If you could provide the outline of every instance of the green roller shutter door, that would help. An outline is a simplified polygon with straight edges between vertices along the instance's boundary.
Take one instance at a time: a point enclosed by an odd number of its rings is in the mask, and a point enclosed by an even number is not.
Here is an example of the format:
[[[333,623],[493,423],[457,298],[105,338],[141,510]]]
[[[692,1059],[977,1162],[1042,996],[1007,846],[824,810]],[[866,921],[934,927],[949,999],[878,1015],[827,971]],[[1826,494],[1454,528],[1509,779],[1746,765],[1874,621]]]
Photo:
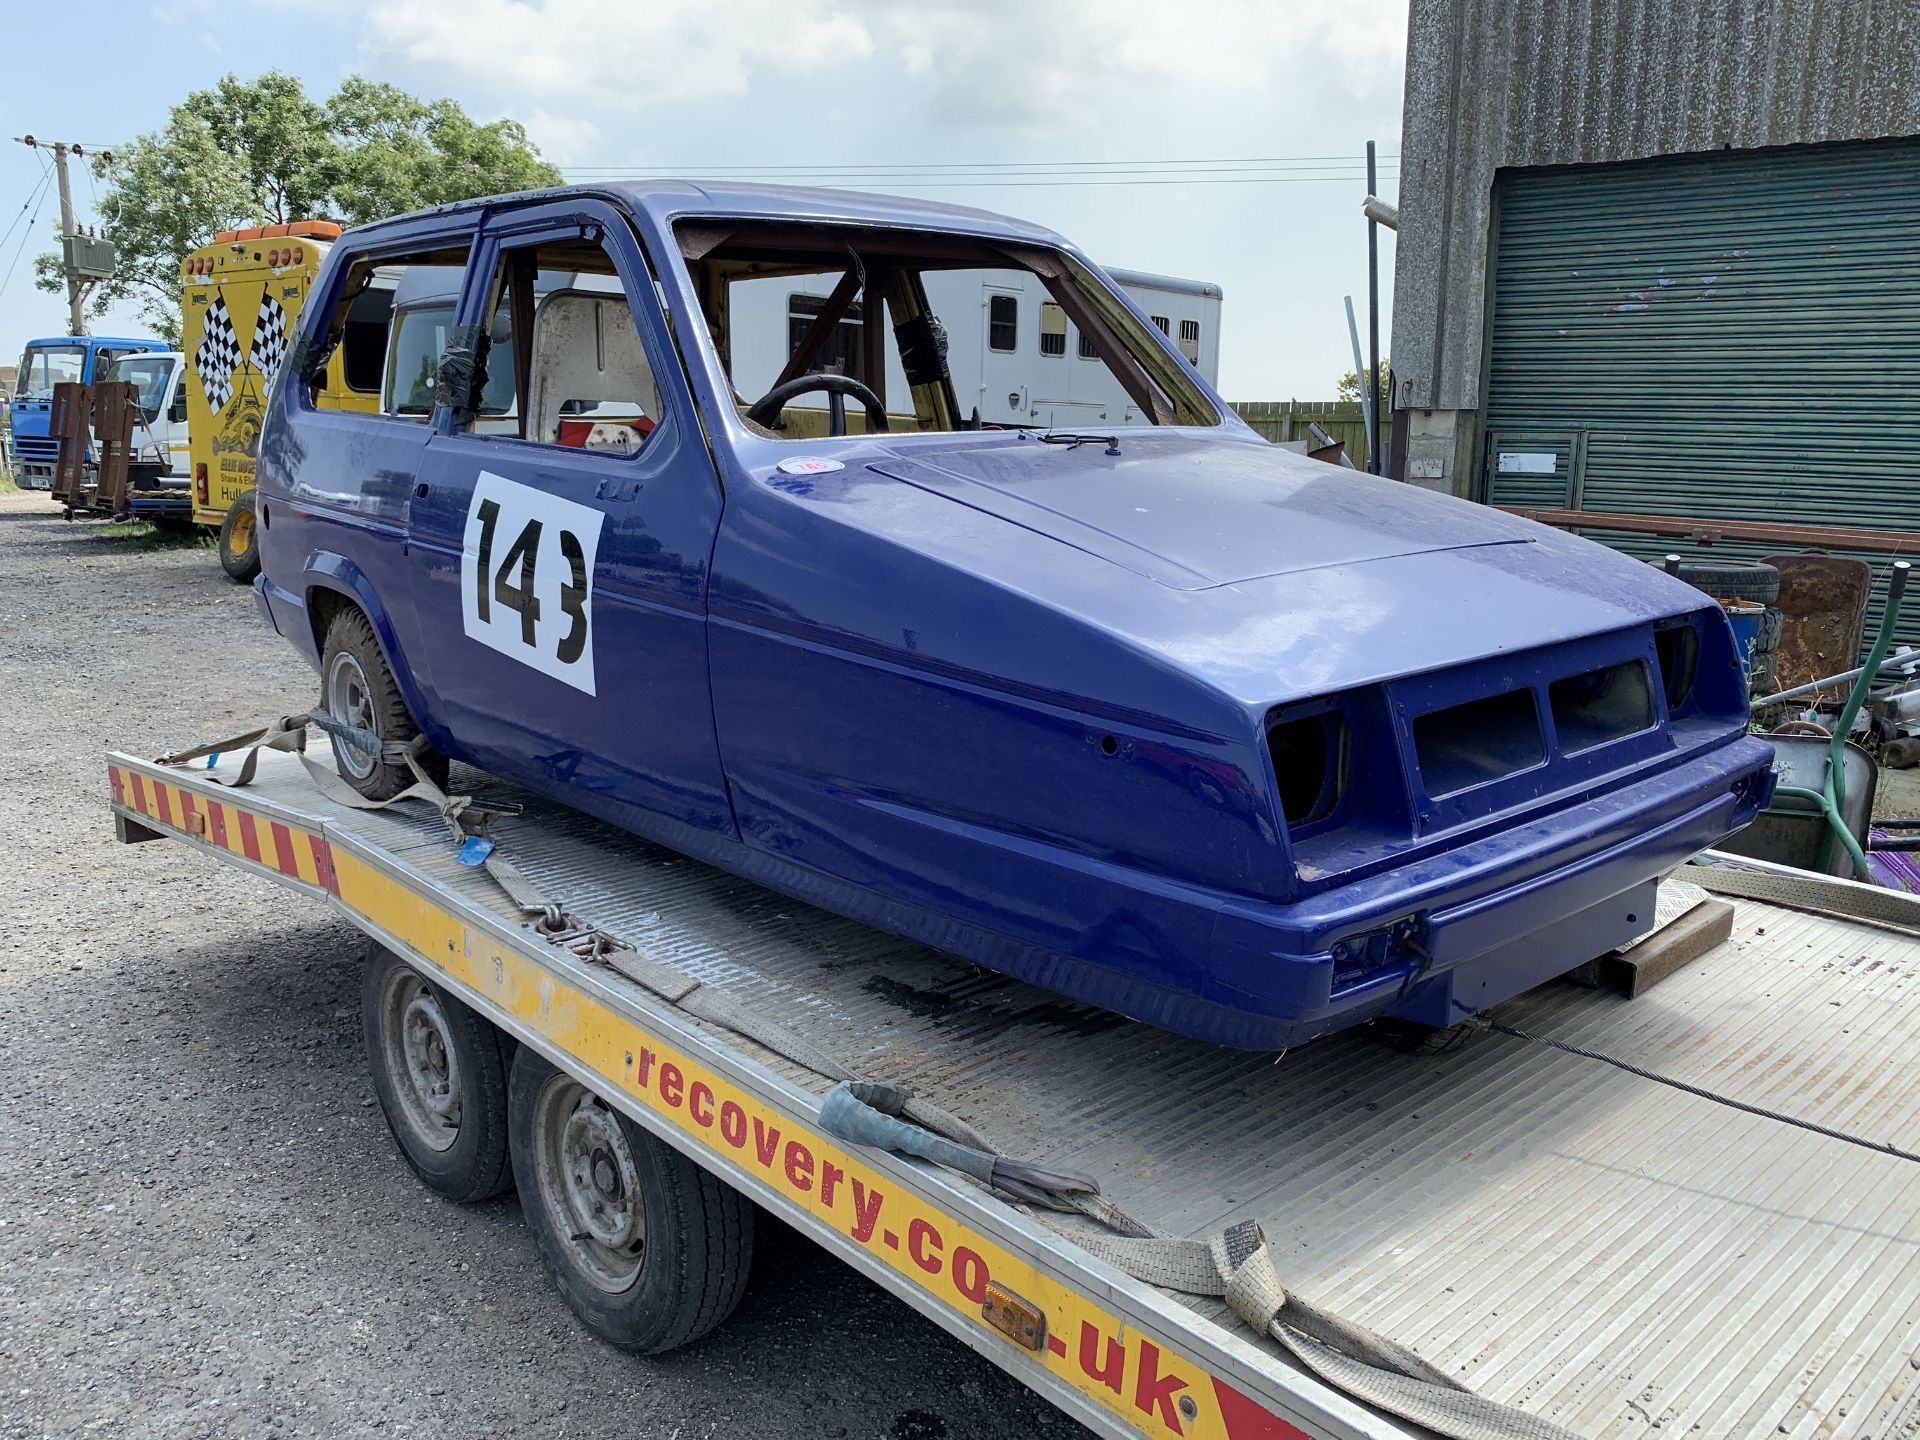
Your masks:
[[[1493,503],[1920,531],[1920,139],[1664,158],[1651,162],[1503,173],[1497,186],[1494,286],[1485,410],[1484,495]],[[1595,528],[1594,535],[1646,556],[1692,545]],[[1785,547],[1722,543],[1713,553],[1744,559]],[[1864,556],[1883,572],[1889,556]],[[1902,630],[1920,632],[1919,613]]]

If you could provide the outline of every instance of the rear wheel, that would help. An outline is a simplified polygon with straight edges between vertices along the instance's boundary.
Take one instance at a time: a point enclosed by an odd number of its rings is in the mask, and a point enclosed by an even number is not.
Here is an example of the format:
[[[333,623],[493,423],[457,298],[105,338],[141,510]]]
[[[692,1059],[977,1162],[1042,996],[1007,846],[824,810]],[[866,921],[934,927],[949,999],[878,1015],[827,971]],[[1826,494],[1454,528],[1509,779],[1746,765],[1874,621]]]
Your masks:
[[[237,583],[251,584],[260,572],[255,509],[256,491],[249,489],[240,495],[228,510],[221,524],[219,536],[220,562],[225,573]]]
[[[588,1089],[524,1046],[516,1053],[510,1085],[510,1130],[514,1172],[525,1214],[545,1264],[568,1304],[591,1332],[619,1348],[643,1354],[661,1353],[700,1338],[726,1319],[740,1300],[751,1265],[754,1209],[743,1196],[663,1142],[646,1133]]]
[[[363,1032],[374,1086],[387,1122],[408,1164],[428,1187],[456,1202],[475,1202],[500,1194],[512,1186],[507,1137],[508,1109],[506,1073],[497,1029],[457,999],[434,986],[390,952],[377,945],[370,950],[363,972],[362,1003]]]
[[[329,735],[340,775],[367,799],[388,800],[416,782],[413,772],[406,764],[383,759],[381,746],[415,743],[420,733],[407,708],[368,618],[351,604],[338,611],[327,625],[321,668],[322,684],[321,708],[334,719],[380,742],[376,745]],[[430,779],[444,788],[448,776],[446,759],[422,745],[415,757]]]

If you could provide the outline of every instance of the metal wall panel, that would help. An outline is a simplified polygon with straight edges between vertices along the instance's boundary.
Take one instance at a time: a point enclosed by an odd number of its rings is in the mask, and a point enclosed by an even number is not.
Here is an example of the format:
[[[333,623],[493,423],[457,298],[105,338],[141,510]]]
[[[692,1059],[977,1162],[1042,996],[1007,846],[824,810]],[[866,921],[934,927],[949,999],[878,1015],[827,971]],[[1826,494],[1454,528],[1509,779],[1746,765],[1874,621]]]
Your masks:
[[[1496,190],[1496,237],[1486,396],[1486,497],[1495,504],[1538,505],[1540,475],[1500,474],[1498,455],[1518,448],[1511,436],[1567,431],[1580,435],[1579,474],[1568,478],[1579,509],[1920,530],[1920,139],[1678,157],[1634,164],[1506,172]],[[1643,537],[1633,550],[1695,549]]]
[[[1403,123],[1392,345],[1399,408],[1478,410],[1491,193],[1501,167],[1575,164],[1920,133],[1920,5],[1904,0],[1412,0]]]

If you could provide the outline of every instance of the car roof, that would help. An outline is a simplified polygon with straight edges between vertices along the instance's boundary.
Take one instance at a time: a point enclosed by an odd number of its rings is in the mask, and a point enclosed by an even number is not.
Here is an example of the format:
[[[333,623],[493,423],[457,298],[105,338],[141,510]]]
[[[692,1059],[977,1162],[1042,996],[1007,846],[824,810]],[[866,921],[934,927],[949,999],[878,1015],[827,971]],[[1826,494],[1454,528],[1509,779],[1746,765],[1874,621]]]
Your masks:
[[[1069,249],[1063,237],[1048,229],[989,211],[906,197],[837,189],[731,182],[637,179],[566,186],[466,200],[357,227],[351,235],[371,235],[410,228],[428,218],[444,218],[504,205],[523,206],[583,195],[611,200],[666,224],[690,217],[746,218],[779,221],[868,224],[891,228],[933,229]]]

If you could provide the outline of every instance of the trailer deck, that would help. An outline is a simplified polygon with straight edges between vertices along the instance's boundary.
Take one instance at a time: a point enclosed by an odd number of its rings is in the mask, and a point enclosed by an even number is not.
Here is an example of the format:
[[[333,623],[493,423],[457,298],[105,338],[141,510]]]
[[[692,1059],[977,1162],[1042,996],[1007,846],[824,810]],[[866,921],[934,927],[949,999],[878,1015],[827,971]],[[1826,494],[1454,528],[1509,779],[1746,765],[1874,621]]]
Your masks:
[[[1091,1174],[1124,1209],[1165,1233],[1202,1237],[1249,1217],[1263,1224],[1285,1282],[1321,1305],[1406,1345],[1478,1391],[1594,1439],[1659,1434],[1908,1437],[1920,1435],[1920,1182],[1913,1164],[1684,1094],[1581,1057],[1496,1034],[1449,1055],[1408,1056],[1353,1032],[1278,1057],[1213,1048],[1087,1008],[795,902],[477,774],[455,771],[454,787],[526,805],[493,832],[518,868],[590,924],[774,1017],[862,1072],[911,1085],[1025,1157]],[[1387,1437],[1421,1434],[1343,1397],[1281,1358],[1224,1308],[1134,1281],[1073,1243],[1087,1220],[1016,1208],[949,1170],[832,1140],[815,1123],[827,1081],[530,932],[489,875],[460,861],[441,821],[422,806],[364,813],[325,800],[293,756],[267,754],[248,789],[119,754],[108,757],[115,809],[130,840],[164,833],[323,900],[497,1024],[1102,1434]],[[1731,941],[1634,1001],[1557,982],[1499,1007],[1505,1024],[1611,1054],[1740,1100],[1914,1150],[1920,1141],[1920,939],[1853,918],[1858,887],[1819,881],[1818,914],[1755,897],[1768,881],[1746,874]],[[989,1284],[1040,1311],[1044,1326],[1019,1341],[981,1318]]]

